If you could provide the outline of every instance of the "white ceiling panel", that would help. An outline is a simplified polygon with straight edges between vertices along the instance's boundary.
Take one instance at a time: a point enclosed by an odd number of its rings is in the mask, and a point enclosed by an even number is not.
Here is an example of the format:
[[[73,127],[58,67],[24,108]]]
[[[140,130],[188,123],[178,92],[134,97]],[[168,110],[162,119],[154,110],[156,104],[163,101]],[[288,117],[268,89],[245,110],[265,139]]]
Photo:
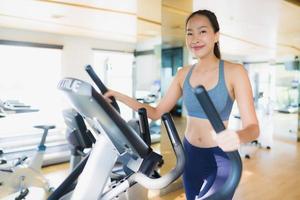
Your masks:
[[[220,24],[221,32],[221,49],[224,55],[236,55],[236,56],[250,59],[254,58],[267,59],[288,55],[300,55],[300,6],[281,0],[162,0],[43,0],[0,0],[0,27],[5,27],[46,32],[113,40],[135,43],[160,37],[162,35],[163,42],[169,46],[175,46],[184,45],[185,39],[184,29],[186,18],[193,9],[210,9],[216,13]]]
[[[119,12],[115,12],[98,9],[92,9],[78,6],[74,6],[54,3],[41,1],[27,1],[5,0],[1,0],[0,9],[0,26],[16,28],[23,28],[33,30],[68,34],[102,38],[117,39],[121,39],[125,41],[132,42],[136,42],[136,33],[137,19],[135,14],[130,14]]]
[[[67,5],[71,5],[97,9],[97,8],[110,10],[114,10],[122,12],[126,12],[135,14],[137,9],[137,0],[39,0],[37,1],[45,2],[61,4]]]

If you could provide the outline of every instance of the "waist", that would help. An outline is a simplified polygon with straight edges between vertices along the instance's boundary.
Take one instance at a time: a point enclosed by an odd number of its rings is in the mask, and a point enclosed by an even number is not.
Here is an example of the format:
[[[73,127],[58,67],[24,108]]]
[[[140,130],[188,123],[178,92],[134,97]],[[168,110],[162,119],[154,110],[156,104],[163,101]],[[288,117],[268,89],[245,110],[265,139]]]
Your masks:
[[[208,120],[207,115],[204,113],[200,113],[196,111],[192,110],[188,110],[187,108],[187,115],[190,117],[192,117],[200,119]],[[220,117],[222,121],[228,121],[230,116],[230,112],[228,112],[224,114],[223,113],[219,114]]]
[[[205,169],[207,169],[213,167],[217,167],[224,166],[224,159],[220,158],[221,157],[225,158],[228,162],[228,157],[226,153],[221,148],[217,147],[211,147],[207,148],[199,147],[195,146],[189,142],[185,137],[183,140],[184,151],[185,149],[187,161],[187,165],[191,165],[192,163],[192,166],[198,168],[205,167]]]
[[[187,124],[185,134],[185,138],[193,145],[198,147],[207,148],[215,147],[218,145],[217,144],[213,138],[213,133],[212,135],[213,128],[210,123],[208,119],[202,119],[194,117],[188,116],[187,119]],[[228,121],[223,121],[223,122],[226,128],[228,124]]]

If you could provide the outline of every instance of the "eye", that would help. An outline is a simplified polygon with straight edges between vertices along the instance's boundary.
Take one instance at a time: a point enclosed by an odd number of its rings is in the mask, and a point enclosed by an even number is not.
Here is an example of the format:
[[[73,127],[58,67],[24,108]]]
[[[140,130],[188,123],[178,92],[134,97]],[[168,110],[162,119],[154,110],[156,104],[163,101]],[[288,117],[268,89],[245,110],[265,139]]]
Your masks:
[[[208,32],[206,30],[202,30],[201,29],[200,34],[204,34]]]
[[[186,35],[191,36],[193,34],[191,32],[187,32]]]

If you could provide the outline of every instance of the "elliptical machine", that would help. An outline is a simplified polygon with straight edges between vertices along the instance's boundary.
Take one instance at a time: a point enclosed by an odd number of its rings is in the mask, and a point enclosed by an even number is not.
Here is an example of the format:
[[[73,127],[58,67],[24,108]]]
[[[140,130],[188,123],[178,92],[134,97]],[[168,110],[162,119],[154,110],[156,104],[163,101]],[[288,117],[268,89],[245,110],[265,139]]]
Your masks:
[[[72,109],[65,109],[63,113],[64,120],[67,126],[66,137],[69,143],[71,151],[70,168],[71,172],[75,167],[82,159],[86,154],[87,150],[91,150],[92,146],[96,140],[92,133],[87,128],[85,124],[84,119],[76,110]],[[146,108],[142,108],[138,110],[139,119],[133,119],[128,121],[127,124],[128,125],[135,130],[144,141],[147,145],[151,146],[151,140],[148,121],[147,116]],[[110,176],[111,181],[116,182],[122,180],[126,176],[133,172],[130,170],[119,161],[117,161],[112,172]],[[148,190],[144,188],[139,185],[136,185],[128,191],[126,195],[129,196],[134,194],[134,197],[140,199],[147,199]],[[90,65],[86,66],[86,70],[91,78],[96,84],[101,93],[103,94],[108,90],[96,74]],[[120,109],[115,99],[112,99],[112,105],[120,114]],[[155,170],[152,176],[157,178],[160,177],[159,173]],[[160,167],[163,163],[163,159],[159,164]]]
[[[48,199],[108,199],[117,198],[122,199],[124,192],[133,187],[138,183],[146,188],[153,189],[159,189],[165,187],[180,176],[182,172],[184,164],[184,154],[182,146],[174,125],[169,115],[166,115],[163,119],[170,135],[169,136],[178,159],[176,167],[169,173],[159,178],[153,178],[152,175],[154,170],[161,161],[162,157],[153,151],[131,127],[121,118],[116,110],[110,105],[104,99],[90,84],[76,79],[67,78],[60,82],[59,87],[69,98],[75,109],[82,115],[92,128],[96,136],[96,142],[90,154],[83,159],[65,180],[52,194]],[[122,180],[115,183],[110,182],[110,175],[117,161],[118,160],[132,172]],[[81,173],[74,192],[68,193],[72,184]]]
[[[74,107],[87,121],[93,129],[95,133],[102,132],[96,138],[96,142],[90,154],[81,161],[74,170],[54,193],[49,198],[50,200],[57,199],[100,199],[105,200],[119,197],[126,191],[137,183],[148,189],[160,189],[168,185],[180,176],[183,170],[184,162],[184,152],[180,140],[173,122],[169,114],[164,114],[162,118],[165,125],[177,159],[176,167],[166,174],[159,178],[153,178],[149,177],[161,159],[161,156],[153,151],[138,135],[133,129],[129,127],[112,106],[108,104],[104,98],[96,92],[94,88],[89,84],[83,81],[72,78],[65,78],[60,83],[58,87],[66,94]],[[229,177],[226,181],[224,186],[218,191],[209,196],[198,198],[201,199],[220,200],[224,199],[234,191],[239,183],[241,172],[241,161],[239,155],[234,152],[229,152],[229,157],[232,161],[232,169]],[[126,177],[122,180],[112,185],[108,180],[111,172],[115,164],[119,158],[124,165],[134,172]],[[214,117],[217,115],[214,109],[211,109],[210,104],[203,103],[208,106],[208,117],[217,133],[224,128],[223,124],[218,120],[214,122]],[[205,90],[201,88],[195,91],[199,101],[207,100],[207,95],[202,95]],[[81,175],[73,193],[68,193],[69,186],[76,180],[80,173]]]

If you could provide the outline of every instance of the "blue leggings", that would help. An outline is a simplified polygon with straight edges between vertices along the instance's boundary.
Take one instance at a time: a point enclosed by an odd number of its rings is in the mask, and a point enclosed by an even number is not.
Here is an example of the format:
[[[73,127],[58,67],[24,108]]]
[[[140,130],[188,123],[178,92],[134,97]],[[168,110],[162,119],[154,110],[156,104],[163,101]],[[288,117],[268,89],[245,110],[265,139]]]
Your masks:
[[[188,142],[186,138],[184,138],[183,143],[186,155],[186,162],[183,175],[183,179],[186,196],[187,200],[195,200],[195,196],[202,197],[206,197],[216,192],[224,183],[229,175],[231,169],[230,162],[225,152],[222,151],[219,147],[203,148],[198,147],[194,146]],[[231,200],[234,194],[231,195]]]

